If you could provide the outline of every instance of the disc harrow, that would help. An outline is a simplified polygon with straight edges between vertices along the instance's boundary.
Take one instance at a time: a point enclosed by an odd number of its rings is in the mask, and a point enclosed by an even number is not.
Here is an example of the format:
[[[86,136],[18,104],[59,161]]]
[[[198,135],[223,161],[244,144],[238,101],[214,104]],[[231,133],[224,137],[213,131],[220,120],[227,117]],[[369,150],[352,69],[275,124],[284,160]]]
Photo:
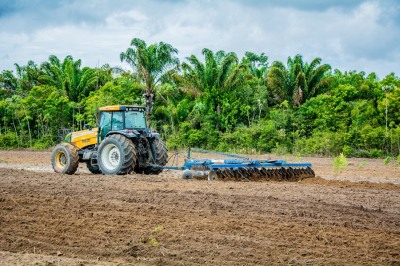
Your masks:
[[[204,160],[187,160],[184,166],[186,170],[184,173],[183,178],[193,178],[203,180],[242,181],[298,181],[307,178],[315,177],[315,174],[309,163],[287,163],[283,160],[269,161],[245,160],[220,160],[206,159]]]
[[[181,178],[186,179],[214,180],[231,181],[298,181],[303,179],[315,177],[315,174],[311,167],[312,167],[311,163],[288,163],[284,160],[255,160],[243,157],[238,155],[222,153],[193,148],[188,150],[187,159],[182,167],[167,166],[163,166],[164,169],[184,170]],[[204,153],[213,153],[230,157],[235,159],[190,159],[190,151],[194,151]]]

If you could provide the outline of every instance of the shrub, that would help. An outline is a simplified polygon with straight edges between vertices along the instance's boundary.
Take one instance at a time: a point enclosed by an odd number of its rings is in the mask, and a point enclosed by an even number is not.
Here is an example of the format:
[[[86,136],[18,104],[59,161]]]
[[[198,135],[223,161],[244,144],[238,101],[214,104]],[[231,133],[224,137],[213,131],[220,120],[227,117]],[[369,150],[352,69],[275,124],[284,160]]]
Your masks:
[[[324,132],[318,131],[314,132],[312,136],[308,138],[300,138],[295,141],[295,151],[303,154],[312,155],[318,155],[329,156],[333,154],[337,154],[343,150],[343,145],[344,141],[343,134],[339,132]]]
[[[9,133],[1,134],[0,137],[0,148],[3,149],[11,149],[19,147],[19,139],[16,133],[12,132],[7,132]]]
[[[384,165],[386,165],[390,163],[393,159],[391,156],[387,156],[384,160]]]
[[[35,141],[32,148],[36,150],[41,150],[54,146],[55,143],[50,135],[46,135],[48,136],[44,136],[39,139]]]
[[[333,165],[334,171],[336,175],[342,170],[345,170],[347,167],[347,159],[343,153],[341,153],[341,154],[333,159]]]

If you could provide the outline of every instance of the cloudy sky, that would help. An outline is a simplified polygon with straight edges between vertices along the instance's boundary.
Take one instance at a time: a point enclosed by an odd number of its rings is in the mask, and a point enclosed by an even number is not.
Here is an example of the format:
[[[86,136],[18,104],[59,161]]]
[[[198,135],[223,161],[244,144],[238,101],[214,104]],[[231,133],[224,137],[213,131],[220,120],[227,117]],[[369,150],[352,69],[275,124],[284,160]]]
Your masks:
[[[82,60],[82,65],[94,67],[108,63],[112,66],[123,66],[119,59],[119,54],[128,48],[132,38],[138,37],[150,44],[162,41],[170,44],[179,50],[179,56],[181,60],[193,54],[201,58],[201,51],[204,47],[216,51],[235,52],[241,58],[246,51],[267,54],[270,63],[276,60],[286,62],[288,56],[301,54],[307,62],[319,56],[323,62],[343,71],[353,70],[377,73],[379,78],[383,78],[388,74],[394,71],[398,77],[400,73],[400,0],[229,0],[54,0],[0,0],[0,70],[15,70],[14,63],[25,66],[29,59],[39,64],[47,60],[49,55],[55,55],[61,59],[68,55]]]

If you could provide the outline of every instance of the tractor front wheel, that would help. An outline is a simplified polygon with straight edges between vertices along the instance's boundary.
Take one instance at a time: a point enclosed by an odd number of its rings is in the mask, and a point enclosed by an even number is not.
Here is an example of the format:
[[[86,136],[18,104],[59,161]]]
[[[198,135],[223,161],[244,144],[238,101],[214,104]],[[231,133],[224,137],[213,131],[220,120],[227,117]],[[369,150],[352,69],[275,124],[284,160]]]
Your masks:
[[[127,174],[132,171],[135,166],[136,162],[136,151],[134,146],[131,140],[122,135],[116,134],[118,135],[112,135],[104,139],[101,143],[98,150],[98,162],[100,170],[103,174],[121,174],[119,175]]]
[[[55,172],[64,174],[68,174],[71,175],[75,173],[78,167],[79,163],[79,158],[78,153],[75,147],[72,145],[68,143],[61,143],[56,146],[53,150],[51,158],[52,166]]]

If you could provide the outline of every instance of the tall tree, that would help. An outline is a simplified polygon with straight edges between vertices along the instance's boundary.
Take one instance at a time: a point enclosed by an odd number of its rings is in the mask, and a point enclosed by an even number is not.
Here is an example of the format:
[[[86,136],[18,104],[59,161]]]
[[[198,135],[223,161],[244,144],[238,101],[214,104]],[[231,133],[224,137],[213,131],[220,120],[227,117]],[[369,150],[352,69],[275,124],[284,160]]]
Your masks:
[[[201,94],[213,88],[224,91],[235,90],[238,86],[242,85],[245,80],[244,77],[245,71],[245,64],[238,64],[238,59],[235,53],[226,53],[223,51],[219,51],[215,54],[210,50],[205,47],[202,51],[206,61],[203,63],[195,56],[193,55],[186,59],[189,61],[182,63],[183,76],[178,78],[183,89],[194,94]]]
[[[18,85],[17,87],[20,91],[21,92],[25,94],[30,91],[33,87],[40,84],[40,80],[39,80],[42,73],[41,69],[32,61],[30,60],[26,66],[21,66],[17,64],[15,64],[17,77],[18,79]]]
[[[144,41],[138,38],[134,38],[131,42],[131,46],[126,51],[121,53],[120,56],[121,62],[125,61],[131,66],[140,79],[146,86],[144,93],[147,109],[147,119],[149,121],[155,99],[155,87],[165,80],[178,70],[179,66],[179,59],[176,57],[178,50],[169,44],[163,42],[152,44],[148,46]]]
[[[282,62],[276,61],[273,63],[266,77],[267,84],[274,98],[279,102],[286,100],[293,106],[297,106],[304,102],[308,99],[315,96],[329,88],[329,82],[330,78],[327,74],[331,71],[331,66],[327,64],[321,64],[321,58],[316,58],[309,63],[304,62],[301,55],[297,55],[293,58],[289,57],[287,61],[287,67]]]
[[[39,79],[44,84],[52,86],[64,91],[67,93],[69,100],[77,102],[88,96],[90,92],[98,89],[112,78],[111,69],[107,64],[99,68],[93,68],[85,67],[81,70],[81,60],[74,60],[72,56],[68,56],[62,61],[52,54],[47,62],[42,63],[41,68],[43,72]]]
[[[241,98],[246,96],[243,90],[240,90],[247,82],[250,75],[248,69],[248,64],[239,63],[235,53],[227,53],[220,51],[214,54],[211,50],[205,48],[202,52],[205,58],[203,64],[197,57],[193,55],[186,59],[189,61],[182,63],[183,76],[175,76],[182,90],[190,93],[195,96],[201,96],[202,103],[197,106],[206,106],[200,109],[207,113],[201,113],[197,114],[202,116],[207,115],[207,119],[219,130],[222,125],[225,129],[237,122],[237,113],[240,111],[247,112],[243,108],[245,99]],[[242,105],[238,104],[241,100]]]

